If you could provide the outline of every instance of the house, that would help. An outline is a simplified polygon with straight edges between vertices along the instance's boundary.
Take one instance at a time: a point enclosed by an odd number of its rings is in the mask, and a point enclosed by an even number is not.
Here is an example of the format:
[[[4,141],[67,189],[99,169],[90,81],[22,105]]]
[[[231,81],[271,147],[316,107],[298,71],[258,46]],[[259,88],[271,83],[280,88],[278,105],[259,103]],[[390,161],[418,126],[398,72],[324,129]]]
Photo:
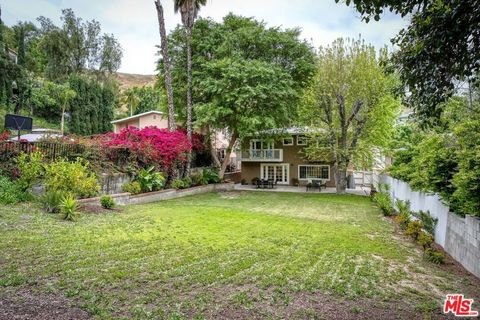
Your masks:
[[[315,162],[307,160],[305,156],[304,149],[307,145],[306,130],[297,128],[290,128],[275,134],[279,137],[269,140],[258,138],[254,138],[248,139],[242,143],[241,154],[241,178],[247,183],[251,183],[254,178],[273,180],[282,185],[306,185],[309,181],[316,180],[320,180],[326,183],[327,187],[335,187],[334,171],[332,162]]]
[[[132,126],[141,129],[150,126],[155,126],[161,129],[168,128],[168,115],[160,111],[153,110],[117,120],[111,121],[114,127],[114,132],[118,133],[122,130],[130,126]]]

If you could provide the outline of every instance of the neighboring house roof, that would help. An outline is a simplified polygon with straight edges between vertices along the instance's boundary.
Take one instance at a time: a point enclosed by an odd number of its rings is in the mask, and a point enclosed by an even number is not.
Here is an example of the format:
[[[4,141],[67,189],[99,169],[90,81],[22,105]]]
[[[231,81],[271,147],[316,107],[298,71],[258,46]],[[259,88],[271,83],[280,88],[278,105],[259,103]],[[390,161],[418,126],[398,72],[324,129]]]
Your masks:
[[[62,136],[59,130],[50,129],[44,128],[37,128],[26,134],[20,135],[20,139],[22,140],[26,140],[29,142],[36,142],[43,139],[48,138],[61,138]],[[19,137],[15,136],[13,136],[8,140],[13,141],[17,141]]]
[[[289,134],[294,135],[318,132],[325,131],[322,129],[314,129],[307,127],[298,127],[294,126],[294,127],[287,128],[283,128],[267,130],[266,130],[261,133],[276,134],[280,135],[285,134]]]
[[[164,112],[152,110],[153,111],[150,111],[139,114],[124,118],[112,121],[111,122],[112,124],[124,122],[129,121],[133,119],[139,118],[146,115],[152,114],[165,115],[165,113]]]

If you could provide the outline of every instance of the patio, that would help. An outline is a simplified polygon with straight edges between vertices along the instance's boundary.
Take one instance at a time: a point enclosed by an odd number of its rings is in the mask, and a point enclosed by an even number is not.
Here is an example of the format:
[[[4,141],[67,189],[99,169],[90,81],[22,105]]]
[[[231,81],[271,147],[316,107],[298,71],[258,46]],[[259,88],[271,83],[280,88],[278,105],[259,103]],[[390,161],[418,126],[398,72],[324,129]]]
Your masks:
[[[277,192],[285,192],[308,193],[324,193],[331,194],[336,193],[336,188],[328,187],[325,189],[322,188],[321,191],[315,190],[314,192],[313,190],[307,191],[306,186],[300,186],[276,185],[275,188],[259,188],[255,185],[249,185],[235,184],[234,189],[242,191],[254,191]],[[348,194],[367,196],[370,194],[370,187],[358,187],[355,189],[347,189],[346,192]]]

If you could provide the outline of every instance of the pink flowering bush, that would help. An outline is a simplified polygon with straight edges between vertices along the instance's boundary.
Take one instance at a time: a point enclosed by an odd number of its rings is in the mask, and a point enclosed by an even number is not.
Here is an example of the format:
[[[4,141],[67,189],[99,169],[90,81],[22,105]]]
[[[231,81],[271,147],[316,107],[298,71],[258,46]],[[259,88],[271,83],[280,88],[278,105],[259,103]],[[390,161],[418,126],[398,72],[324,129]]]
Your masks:
[[[140,167],[154,166],[167,172],[179,165],[184,164],[187,160],[187,154],[192,148],[185,133],[180,131],[171,132],[166,129],[159,129],[156,127],[148,127],[141,129],[133,127],[128,127],[117,134],[113,133],[102,135],[96,137],[103,147],[110,149],[121,148],[129,150],[133,159],[138,163]]]

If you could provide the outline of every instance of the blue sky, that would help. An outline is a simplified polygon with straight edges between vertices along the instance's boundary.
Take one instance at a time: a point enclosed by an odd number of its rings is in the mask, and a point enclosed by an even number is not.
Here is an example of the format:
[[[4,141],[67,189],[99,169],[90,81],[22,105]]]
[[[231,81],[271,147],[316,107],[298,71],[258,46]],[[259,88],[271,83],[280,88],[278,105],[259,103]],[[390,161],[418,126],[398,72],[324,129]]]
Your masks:
[[[358,13],[343,3],[337,3],[333,0],[207,0],[207,5],[201,9],[200,16],[212,18],[218,22],[229,12],[264,20],[269,26],[300,27],[302,31],[302,37],[312,42],[315,47],[328,44],[339,37],[350,37],[357,38],[361,33],[361,37],[378,48],[385,45],[391,46],[389,41],[407,22],[394,14],[387,14],[378,22],[365,23],[361,21]],[[101,23],[103,32],[113,33],[123,46],[124,54],[120,71],[129,73],[150,74],[155,73],[156,50],[155,45],[159,44],[159,38],[157,18],[153,0],[2,0],[2,18],[8,26],[24,20],[34,21],[38,16],[45,16],[60,24],[61,8],[72,8],[77,15],[87,20],[95,19]],[[161,0],[164,6],[167,31],[175,27],[180,22],[180,16],[173,13],[173,0]]]

